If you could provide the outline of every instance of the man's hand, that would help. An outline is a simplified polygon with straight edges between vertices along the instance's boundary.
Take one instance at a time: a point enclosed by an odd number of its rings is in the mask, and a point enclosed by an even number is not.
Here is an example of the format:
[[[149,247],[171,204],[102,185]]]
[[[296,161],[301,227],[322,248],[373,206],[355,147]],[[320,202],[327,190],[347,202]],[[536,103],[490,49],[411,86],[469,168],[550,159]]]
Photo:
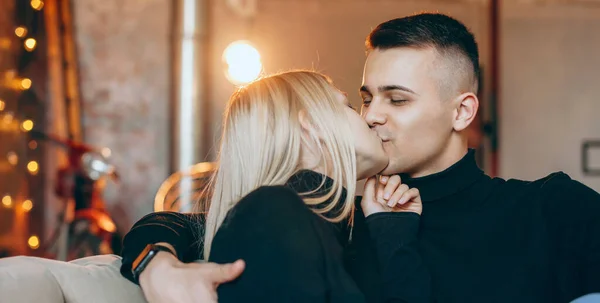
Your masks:
[[[165,303],[169,302],[194,303],[200,302],[213,303],[218,303],[216,290],[219,285],[236,279],[243,271],[245,266],[244,262],[240,260],[230,264],[202,263],[181,263],[176,257],[169,253],[165,252],[159,252],[150,263],[140,276],[140,285],[146,298],[149,303]]]
[[[413,212],[420,215],[422,212],[422,204],[419,192],[416,188],[410,188],[406,185],[401,183],[401,178],[396,175],[390,177],[386,176],[381,176],[377,181],[377,175],[366,180],[363,196],[361,201],[361,205],[365,216],[381,212]]]

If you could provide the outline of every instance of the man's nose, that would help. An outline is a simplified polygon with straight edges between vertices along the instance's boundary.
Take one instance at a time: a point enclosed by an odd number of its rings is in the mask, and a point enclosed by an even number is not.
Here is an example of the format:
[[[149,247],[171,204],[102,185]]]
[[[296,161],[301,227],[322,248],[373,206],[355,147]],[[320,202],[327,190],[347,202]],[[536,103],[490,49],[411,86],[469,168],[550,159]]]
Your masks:
[[[368,124],[368,125],[372,127],[376,125],[381,125],[385,124],[386,118],[385,114],[381,109],[379,105],[373,104],[375,102],[372,102],[368,107],[364,106],[363,105],[362,115],[364,119]]]

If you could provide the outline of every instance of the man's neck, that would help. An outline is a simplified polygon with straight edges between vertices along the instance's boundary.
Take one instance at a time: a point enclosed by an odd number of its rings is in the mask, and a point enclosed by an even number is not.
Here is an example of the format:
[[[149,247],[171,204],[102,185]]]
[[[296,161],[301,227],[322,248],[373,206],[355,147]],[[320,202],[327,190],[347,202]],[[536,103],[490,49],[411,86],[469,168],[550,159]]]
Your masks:
[[[415,170],[415,172],[407,174],[410,178],[418,178],[439,173],[446,170],[459,161],[468,153],[468,148],[466,144],[463,146],[458,146],[454,147],[450,146],[447,148],[439,155],[427,163],[425,163],[421,169]]]

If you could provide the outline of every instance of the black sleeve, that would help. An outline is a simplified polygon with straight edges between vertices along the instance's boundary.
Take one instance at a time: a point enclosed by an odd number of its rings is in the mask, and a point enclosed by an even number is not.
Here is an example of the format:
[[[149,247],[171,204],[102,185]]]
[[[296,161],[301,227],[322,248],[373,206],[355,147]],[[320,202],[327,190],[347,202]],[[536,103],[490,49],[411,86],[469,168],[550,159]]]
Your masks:
[[[229,263],[239,259],[245,260],[246,268],[240,277],[235,281],[221,285],[218,289],[219,303],[240,302],[305,302],[309,303],[332,302],[365,302],[358,300],[362,295],[354,285],[356,293],[347,293],[348,297],[334,299],[330,291],[331,285],[326,276],[326,269],[329,265],[325,255],[327,251],[323,243],[332,239],[323,237],[322,230],[315,219],[319,219],[304,203],[296,193],[284,187],[263,187],[253,192],[244,198],[231,210],[215,236],[212,245],[209,261],[219,263]],[[340,247],[339,264],[343,267]]]
[[[587,210],[585,219],[587,223],[584,231],[585,235],[585,245],[583,250],[584,260],[584,264],[581,268],[583,271],[584,282],[583,283],[583,291],[585,294],[594,293],[600,293],[600,194],[583,185],[579,184],[582,199],[587,202],[586,208]]]
[[[429,273],[419,253],[417,238],[419,229],[420,215],[410,212],[396,212],[392,213],[377,213],[366,217],[366,223],[375,246],[381,279],[382,302],[431,302],[431,282]]]
[[[360,206],[361,197],[356,197],[355,206],[354,222],[352,230],[351,240],[348,245],[344,250],[344,257],[347,270],[357,283],[357,285],[364,294],[367,302],[382,302],[382,289],[381,276],[377,259],[376,249],[367,226],[365,217]]]
[[[183,262],[191,262],[196,260],[202,258],[203,243],[202,239],[204,224],[204,214],[187,214],[172,212],[155,212],[147,215],[134,224],[132,228],[125,236],[123,242],[123,248],[121,253],[122,263],[120,270],[122,275],[129,280],[135,283],[131,271],[132,263],[144,249],[146,245],[161,242],[168,243],[174,247],[177,253],[177,258]]]
[[[541,197],[544,204],[544,209],[550,231],[557,246],[557,252],[561,259],[561,266],[569,271],[576,270],[568,281],[561,278],[561,283],[571,289],[577,289],[578,293],[573,295],[580,296],[587,294],[600,292],[600,194],[577,181],[573,180],[564,173],[556,173],[546,181],[542,188],[543,192]]]
[[[584,231],[586,240],[584,241],[587,243],[584,248],[584,256],[585,263],[582,267],[584,279],[583,288],[585,294],[594,293],[600,293],[600,194],[586,187],[582,189],[582,199],[587,201],[588,206],[586,207],[588,210],[586,216],[587,225]]]

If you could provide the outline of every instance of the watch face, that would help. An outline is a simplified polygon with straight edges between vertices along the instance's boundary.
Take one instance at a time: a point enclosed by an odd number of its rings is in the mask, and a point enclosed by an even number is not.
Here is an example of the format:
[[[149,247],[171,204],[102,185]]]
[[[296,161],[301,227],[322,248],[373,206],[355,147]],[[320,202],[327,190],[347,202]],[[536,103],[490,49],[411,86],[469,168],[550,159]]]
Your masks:
[[[133,275],[137,278],[137,277],[146,266],[156,253],[156,251],[154,250],[152,245],[147,245],[145,249],[141,252],[133,263],[132,266],[132,271]]]
[[[132,265],[132,273],[135,280],[137,280],[139,276],[144,269],[157,253],[161,251],[165,251],[175,255],[173,251],[165,246],[159,245],[149,244],[145,248],[138,256],[135,260]]]

